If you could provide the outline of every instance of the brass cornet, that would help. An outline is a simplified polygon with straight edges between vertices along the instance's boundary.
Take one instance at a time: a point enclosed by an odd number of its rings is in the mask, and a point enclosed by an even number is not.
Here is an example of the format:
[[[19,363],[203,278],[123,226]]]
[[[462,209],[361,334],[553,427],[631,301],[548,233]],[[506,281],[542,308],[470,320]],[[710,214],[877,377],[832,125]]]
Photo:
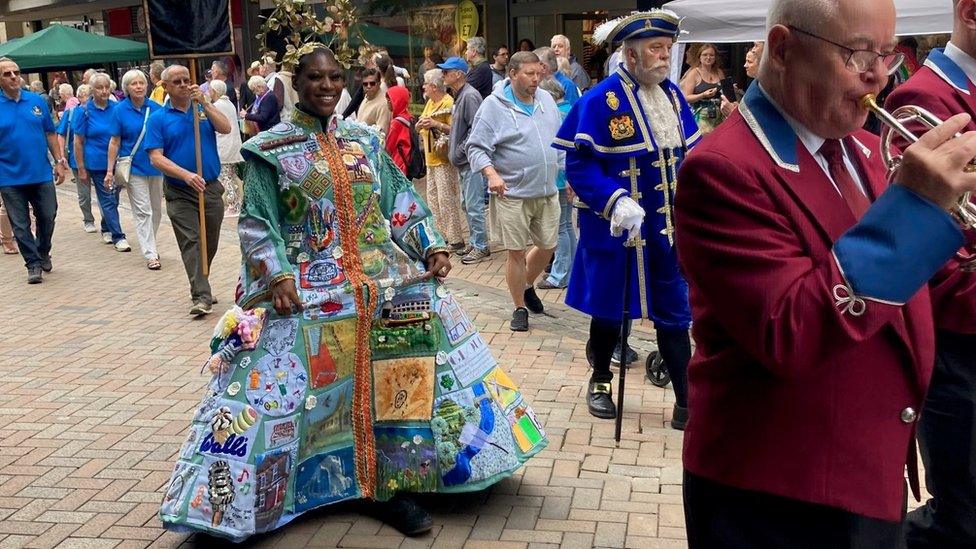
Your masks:
[[[894,175],[901,163],[901,155],[894,156],[891,151],[892,140],[895,133],[910,143],[916,142],[919,138],[906,128],[905,124],[919,123],[931,129],[944,122],[927,110],[917,106],[909,105],[899,107],[890,113],[878,105],[874,94],[865,94],[860,101],[862,106],[876,115],[883,124],[881,130],[881,155],[889,170],[889,178]],[[976,206],[970,202],[972,192],[965,192],[950,212],[965,230],[976,228]],[[967,172],[976,172],[976,162],[972,161],[963,169]]]

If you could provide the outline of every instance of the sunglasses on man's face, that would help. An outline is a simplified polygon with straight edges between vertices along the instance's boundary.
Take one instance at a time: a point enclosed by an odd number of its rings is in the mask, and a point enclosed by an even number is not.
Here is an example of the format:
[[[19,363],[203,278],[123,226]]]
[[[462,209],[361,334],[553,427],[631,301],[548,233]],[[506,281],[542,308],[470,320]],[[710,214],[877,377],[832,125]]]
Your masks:
[[[2,72],[2,76],[8,78],[19,77],[21,73],[19,70],[8,70],[10,71],[6,71]]]
[[[193,82],[188,78],[183,78],[185,79],[175,79],[168,82],[172,85],[180,86],[181,85],[189,85]]]
[[[376,86],[379,84],[376,82],[364,82],[362,83],[363,87],[367,87],[367,88]]]

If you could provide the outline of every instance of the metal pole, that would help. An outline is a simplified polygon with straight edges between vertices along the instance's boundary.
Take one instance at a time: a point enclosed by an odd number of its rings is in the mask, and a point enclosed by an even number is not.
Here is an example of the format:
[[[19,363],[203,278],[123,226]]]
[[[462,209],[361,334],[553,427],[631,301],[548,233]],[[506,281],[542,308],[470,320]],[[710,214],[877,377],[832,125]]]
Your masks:
[[[202,273],[205,277],[209,277],[208,251],[205,212],[205,197],[204,192],[199,191],[198,198],[199,240],[202,265]],[[198,104],[195,100],[190,103],[193,111],[196,166],[196,172],[198,176],[203,177],[200,119]],[[190,71],[191,81],[195,86],[197,82],[197,62],[196,58],[190,58]]]
[[[621,358],[619,370],[617,398],[617,408],[615,430],[615,440],[618,444],[621,437],[622,421],[624,409],[624,401],[625,379],[627,367],[627,356],[629,352],[627,322],[630,316],[631,270],[633,260],[631,249],[631,242],[628,238],[624,245],[625,250],[624,269],[623,304],[622,308],[620,338]]]

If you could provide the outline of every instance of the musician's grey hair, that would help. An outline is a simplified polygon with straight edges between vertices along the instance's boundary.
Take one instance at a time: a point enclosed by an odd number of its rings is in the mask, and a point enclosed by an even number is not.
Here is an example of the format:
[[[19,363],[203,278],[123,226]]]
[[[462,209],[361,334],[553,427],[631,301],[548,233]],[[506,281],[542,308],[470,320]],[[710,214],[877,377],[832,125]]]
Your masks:
[[[774,0],[767,14],[766,27],[767,33],[775,25],[796,26],[810,32],[818,33],[838,10],[838,0]]]

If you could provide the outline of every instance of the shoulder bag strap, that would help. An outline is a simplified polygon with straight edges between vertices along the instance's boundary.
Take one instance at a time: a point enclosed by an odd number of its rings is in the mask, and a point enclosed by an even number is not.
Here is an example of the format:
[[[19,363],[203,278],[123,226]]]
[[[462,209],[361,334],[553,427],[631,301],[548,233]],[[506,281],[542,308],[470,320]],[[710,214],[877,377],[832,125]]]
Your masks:
[[[133,156],[137,152],[146,132],[148,119],[150,115],[151,110],[147,104],[146,109],[147,111],[145,115],[141,131],[132,149],[129,154],[129,156]]]

